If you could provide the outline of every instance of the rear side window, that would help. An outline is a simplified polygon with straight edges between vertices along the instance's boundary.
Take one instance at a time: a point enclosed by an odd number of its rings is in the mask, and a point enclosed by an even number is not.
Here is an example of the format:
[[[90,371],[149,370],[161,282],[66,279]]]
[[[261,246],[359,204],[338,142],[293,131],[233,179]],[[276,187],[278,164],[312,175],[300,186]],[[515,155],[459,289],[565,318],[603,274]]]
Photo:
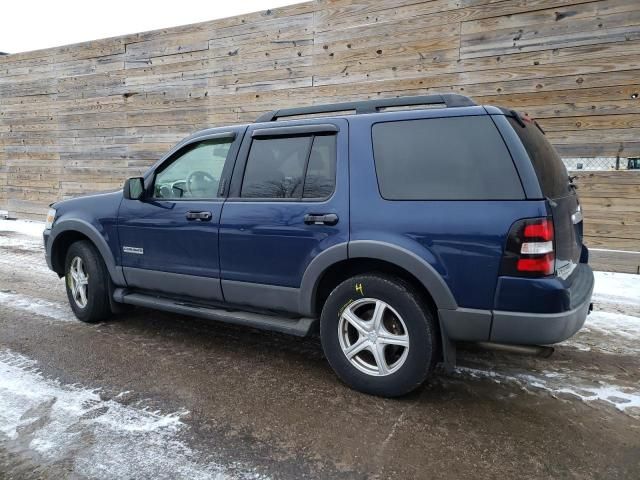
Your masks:
[[[308,164],[303,193],[303,198],[326,198],[332,194],[335,186],[336,152],[336,135],[315,136]]]
[[[292,137],[258,138],[253,140],[247,160],[241,191],[241,197],[266,199],[277,198],[301,199],[302,198],[317,199],[329,197],[333,192],[335,185],[336,151],[336,135],[310,135]]]
[[[562,197],[571,193],[568,178],[568,174],[565,166],[558,154],[537,126],[532,122],[528,120],[524,122],[524,127],[520,124],[512,117],[507,117],[510,123],[522,142],[529,156],[537,176],[542,192],[545,197],[554,198]]]
[[[523,199],[524,193],[516,169],[503,140],[489,116],[470,116],[413,120],[379,123],[374,125],[372,131],[375,164],[380,192],[385,199],[394,200],[468,200]]]

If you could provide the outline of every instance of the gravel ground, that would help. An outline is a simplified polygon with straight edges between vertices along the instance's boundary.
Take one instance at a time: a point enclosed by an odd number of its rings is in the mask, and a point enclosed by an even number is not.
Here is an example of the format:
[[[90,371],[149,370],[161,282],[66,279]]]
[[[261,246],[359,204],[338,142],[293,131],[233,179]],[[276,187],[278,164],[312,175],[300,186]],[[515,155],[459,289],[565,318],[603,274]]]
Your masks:
[[[640,276],[597,273],[594,313],[578,336],[558,346],[549,359],[484,351],[470,347],[459,352],[459,366],[453,374],[438,372],[418,391],[397,401],[362,395],[343,386],[331,372],[316,338],[300,339],[138,308],[100,325],[85,325],[75,320],[67,304],[63,282],[47,269],[38,232],[42,225],[0,221],[0,478],[31,479],[87,478],[214,478],[218,479],[387,478],[640,478]]]

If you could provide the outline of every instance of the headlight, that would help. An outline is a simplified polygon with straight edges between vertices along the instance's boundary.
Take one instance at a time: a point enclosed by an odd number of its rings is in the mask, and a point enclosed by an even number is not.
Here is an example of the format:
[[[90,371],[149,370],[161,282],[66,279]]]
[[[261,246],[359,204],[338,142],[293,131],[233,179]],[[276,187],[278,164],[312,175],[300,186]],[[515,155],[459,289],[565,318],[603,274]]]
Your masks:
[[[45,230],[51,229],[55,220],[56,214],[56,210],[52,208],[48,211],[48,212],[45,225]]]

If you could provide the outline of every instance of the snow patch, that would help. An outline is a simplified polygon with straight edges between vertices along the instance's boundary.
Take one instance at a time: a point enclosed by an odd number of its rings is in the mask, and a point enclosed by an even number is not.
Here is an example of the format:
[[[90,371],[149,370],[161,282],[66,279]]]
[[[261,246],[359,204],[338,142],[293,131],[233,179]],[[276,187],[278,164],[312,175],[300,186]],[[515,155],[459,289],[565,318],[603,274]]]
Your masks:
[[[561,344],[585,351],[595,349],[604,353],[632,355],[640,353],[640,318],[622,314],[603,311],[594,311],[588,316],[584,326],[575,336]]]
[[[22,234],[13,235],[15,232],[10,232],[12,235],[8,236],[6,232],[0,231],[0,247],[4,247],[6,248],[10,247],[33,251],[44,250],[44,245],[42,240],[35,237],[20,235]]]
[[[640,275],[609,272],[594,272],[595,278],[595,284],[593,297],[593,301],[613,304],[617,303],[629,305],[640,305]]]
[[[591,329],[596,329],[602,332],[606,335],[614,335],[623,336],[627,338],[637,340],[640,347],[640,318],[622,314],[603,311],[593,311],[586,319],[585,326]]]
[[[44,222],[24,220],[12,220],[0,219],[0,232],[14,232],[29,236],[42,238],[42,236],[44,229]]]
[[[491,380],[499,384],[504,383],[514,383],[524,388],[529,387],[546,391],[554,396],[562,394],[575,396],[584,402],[601,401],[614,407],[618,410],[635,417],[640,417],[640,391],[636,388],[613,385],[601,380],[586,380],[576,377],[575,372],[564,373],[560,372],[544,371],[540,374],[515,372],[511,373],[504,373],[491,370],[484,370],[467,367],[456,367],[455,372],[474,378],[482,378]]]
[[[187,412],[182,411],[168,414],[121,404],[114,399],[103,400],[97,390],[86,389],[76,385],[65,385],[44,377],[33,360],[8,350],[0,351],[0,434],[12,444],[13,449],[36,452],[42,465],[70,462],[70,475],[89,478],[222,479],[230,478],[226,468],[187,446],[179,437],[189,428],[180,420]],[[252,471],[239,471],[234,468],[233,478],[260,479],[266,478]]]
[[[54,320],[63,321],[76,321],[70,307],[40,299],[27,296],[9,291],[0,291],[0,305],[16,310],[28,312],[40,316],[47,317]]]

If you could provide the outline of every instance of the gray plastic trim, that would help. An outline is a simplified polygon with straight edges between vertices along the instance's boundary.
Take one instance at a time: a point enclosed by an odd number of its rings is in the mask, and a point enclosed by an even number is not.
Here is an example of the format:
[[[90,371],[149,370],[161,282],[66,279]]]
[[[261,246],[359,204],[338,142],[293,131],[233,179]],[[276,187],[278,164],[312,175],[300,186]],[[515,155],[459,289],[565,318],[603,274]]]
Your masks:
[[[219,278],[214,278],[180,274],[153,270],[125,267],[123,269],[128,286],[148,290],[156,291],[174,295],[181,295],[217,301],[223,300],[221,287]]]
[[[382,260],[397,265],[414,275],[425,287],[431,295],[438,309],[456,310],[457,304],[448,286],[438,272],[427,262],[415,253],[398,246],[379,241],[359,240],[349,242],[348,251],[349,258],[370,258]]]
[[[161,310],[179,314],[189,315],[209,320],[219,321],[288,334],[303,337],[308,335],[314,328],[317,321],[310,318],[288,319],[280,317],[241,311],[233,311],[202,305],[137,293],[129,293],[123,289],[115,289],[113,296],[117,302]]]
[[[298,310],[303,315],[310,316],[314,316],[315,305],[317,290],[320,280],[325,271],[334,264],[348,259],[348,244],[345,242],[333,246],[323,251],[312,260],[305,271],[301,283],[299,298],[299,305]]]
[[[89,238],[96,247],[101,255],[104,261],[110,276],[114,284],[119,285],[126,285],[121,266],[117,266],[111,250],[102,234],[92,225],[84,220],[76,219],[66,219],[63,217],[56,221],[50,233],[46,246],[46,255],[53,260],[52,251],[57,238],[63,233],[71,231],[79,232]]]
[[[465,308],[459,308],[455,310],[439,310],[439,316],[442,327],[449,339],[457,341],[487,341],[490,337],[492,317],[492,312],[488,310],[473,309]]]
[[[222,279],[221,284],[225,302],[237,305],[244,305],[262,309],[279,311],[299,314],[299,294],[300,290],[297,288],[228,280]]]
[[[569,338],[582,328],[590,309],[591,299],[590,293],[584,302],[576,308],[566,312],[550,314],[515,312],[494,311],[493,322],[490,338],[492,342],[529,345],[552,344],[563,341]]]

